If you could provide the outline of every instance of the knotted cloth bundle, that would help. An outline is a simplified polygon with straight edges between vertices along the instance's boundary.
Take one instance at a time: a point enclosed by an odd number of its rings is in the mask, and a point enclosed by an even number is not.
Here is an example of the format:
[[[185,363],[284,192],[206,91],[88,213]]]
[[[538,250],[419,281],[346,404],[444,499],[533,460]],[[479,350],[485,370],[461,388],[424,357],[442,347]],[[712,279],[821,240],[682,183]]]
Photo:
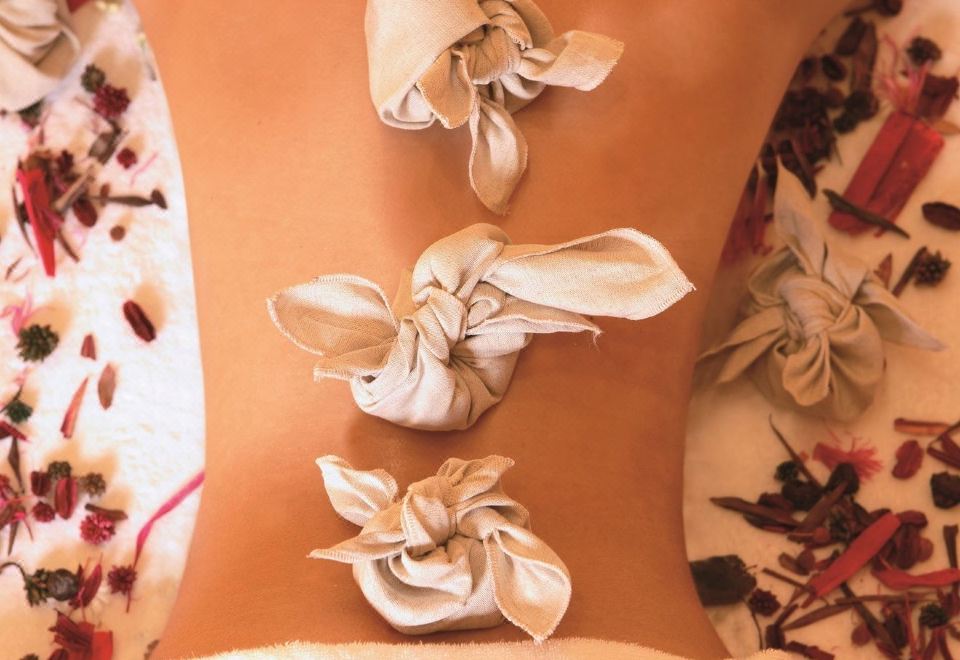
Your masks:
[[[905,315],[898,302],[865,263],[830,249],[813,225],[811,203],[797,177],[780,168],[774,211],[776,225],[787,246],[764,261],[751,277],[743,319],[726,340],[701,355],[701,363],[722,362],[718,380],[725,383],[747,371],[766,398],[802,411],[845,421],[857,418],[872,402],[885,367],[882,339],[936,351],[944,346]]]
[[[33,104],[54,89],[71,68],[79,53],[79,42],[69,26],[68,19],[62,16],[57,0],[0,0],[0,108],[11,110],[20,110]]]
[[[601,330],[583,315],[601,315],[637,320],[659,314],[694,288],[660,242],[634,229],[617,229],[557,245],[511,245],[508,236],[494,225],[476,224],[435,243],[420,256],[412,273],[406,272],[392,308],[378,285],[353,275],[330,275],[281,291],[268,300],[268,310],[279,330],[299,347],[321,356],[314,369],[315,379],[334,378],[350,381],[355,402],[366,412],[407,427],[434,430],[465,429],[505,395],[519,353],[537,333],[588,331],[598,336]]]
[[[568,570],[558,556],[530,530],[528,511],[504,493],[499,479],[514,464],[511,459],[493,455],[481,460],[448,459],[435,476],[411,484],[400,500],[396,482],[385,470],[357,471],[341,458],[328,456],[317,459],[332,506],[345,519],[363,528],[357,536],[328,549],[314,550],[309,556],[352,564],[354,577],[368,601],[395,629],[406,634],[425,634],[439,631],[486,628],[498,625],[506,618],[539,641],[551,636],[567,609],[572,589]]]
[[[445,128],[455,128],[469,122],[473,143],[469,166],[470,183],[481,201],[495,213],[505,214],[510,196],[527,166],[527,143],[510,115],[528,104],[548,85],[572,87],[586,92],[602,83],[619,59],[624,44],[601,35],[573,30],[556,37],[548,20],[532,0],[368,0],[366,26],[371,96],[383,122],[404,129],[425,129],[438,118]]]

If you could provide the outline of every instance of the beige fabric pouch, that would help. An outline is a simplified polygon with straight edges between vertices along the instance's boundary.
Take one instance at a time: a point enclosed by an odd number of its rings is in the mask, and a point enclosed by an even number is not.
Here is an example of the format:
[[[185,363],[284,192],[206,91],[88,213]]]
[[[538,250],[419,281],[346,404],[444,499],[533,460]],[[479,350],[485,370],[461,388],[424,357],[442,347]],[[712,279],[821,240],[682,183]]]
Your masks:
[[[787,246],[767,258],[751,276],[742,319],[726,339],[700,356],[702,368],[718,371],[718,382],[728,382],[747,372],[766,397],[773,401],[812,414],[845,421],[857,418],[872,402],[885,368],[883,340],[938,351],[944,346],[910,319],[902,310],[899,302],[862,261],[829,247],[814,225],[812,203],[798,179],[781,167],[779,174],[774,212],[776,227]]]
[[[482,202],[498,215],[506,212],[510,196],[527,166],[527,144],[511,115],[537,97],[548,84],[590,91],[604,80],[621,56],[623,44],[601,35],[575,30],[556,36],[548,20],[532,0],[368,0],[366,26],[371,96],[381,118],[388,125],[408,129],[424,129],[438,120],[448,129],[468,124],[473,140],[469,163],[470,183]]]
[[[411,484],[401,498],[395,480],[383,470],[358,471],[341,458],[329,456],[317,459],[331,503],[339,515],[363,528],[358,535],[331,548],[313,551],[309,556],[352,564],[354,577],[370,604],[398,631],[413,635],[448,630],[489,628],[507,619],[538,640],[549,638],[565,613],[571,596],[571,581],[566,566],[548,546],[530,531],[529,512],[503,492],[500,479],[514,462],[498,455],[471,461],[448,459],[435,476]]]
[[[694,288],[666,250],[658,241],[634,229],[618,229],[556,245],[512,245],[504,232],[493,225],[476,224],[435,243],[421,255],[412,273],[405,273],[392,309],[379,286],[354,275],[330,275],[281,291],[268,300],[268,310],[279,330],[299,347],[321,356],[314,369],[314,377],[349,380],[355,401],[363,411],[406,427],[430,430],[466,429],[505,395],[520,351],[537,333],[588,332],[598,336],[601,330],[584,315],[644,319],[664,311]]]
[[[0,0],[0,108],[8,110],[19,110],[31,105],[52,91],[69,71],[78,57],[80,45],[69,25],[69,19],[62,10],[57,0]]]

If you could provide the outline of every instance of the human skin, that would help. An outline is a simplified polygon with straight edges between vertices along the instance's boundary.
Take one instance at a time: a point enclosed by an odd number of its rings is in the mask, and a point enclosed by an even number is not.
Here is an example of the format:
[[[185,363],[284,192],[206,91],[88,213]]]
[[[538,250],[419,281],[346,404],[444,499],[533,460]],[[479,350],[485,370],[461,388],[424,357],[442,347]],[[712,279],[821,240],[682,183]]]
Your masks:
[[[433,474],[445,459],[506,455],[517,461],[503,482],[507,492],[531,511],[534,531],[563,558],[573,577],[573,599],[555,636],[631,641],[695,658],[726,655],[695,596],[685,557],[681,512],[684,423],[693,365],[718,255],[745,177],[797,61],[814,35],[840,7],[838,0],[673,0],[541,1],[558,32],[578,27],[624,40],[627,51],[609,79],[591,94],[551,88],[515,117],[530,145],[530,166],[504,218],[491,215],[467,185],[468,129],[404,131],[381,125],[368,97],[362,2],[305,3],[294,0],[247,2],[137,0],[168,94],[186,180],[206,394],[207,476],[195,533],[177,602],[155,658],[172,658],[287,641],[412,643],[520,640],[525,635],[509,623],[487,630],[407,637],[391,629],[367,604],[344,564],[306,559],[309,550],[335,544],[358,532],[331,508],[314,458],[336,453],[360,469],[386,468],[402,486]],[[621,226],[634,226],[665,243],[698,290],[656,318],[639,322],[598,319],[605,332],[596,346],[588,335],[539,336],[523,351],[506,398],[465,432],[414,432],[358,411],[344,382],[311,382],[312,357],[284,339],[269,320],[263,301],[277,290],[324,273],[352,272],[377,282],[392,296],[400,275],[430,243],[475,222],[497,223],[518,243],[556,243]]]

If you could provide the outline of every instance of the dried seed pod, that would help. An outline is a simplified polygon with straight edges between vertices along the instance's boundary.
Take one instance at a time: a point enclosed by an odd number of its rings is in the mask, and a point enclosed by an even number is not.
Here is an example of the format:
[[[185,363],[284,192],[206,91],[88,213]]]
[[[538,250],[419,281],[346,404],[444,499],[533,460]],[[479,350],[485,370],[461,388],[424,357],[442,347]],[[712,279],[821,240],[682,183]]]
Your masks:
[[[922,205],[922,213],[924,218],[930,223],[942,228],[953,231],[960,231],[960,209],[950,204],[943,202],[929,202]]]
[[[136,302],[129,300],[123,304],[123,312],[125,317],[136,335],[146,342],[152,342],[156,337],[156,332],[153,325],[143,310]]]

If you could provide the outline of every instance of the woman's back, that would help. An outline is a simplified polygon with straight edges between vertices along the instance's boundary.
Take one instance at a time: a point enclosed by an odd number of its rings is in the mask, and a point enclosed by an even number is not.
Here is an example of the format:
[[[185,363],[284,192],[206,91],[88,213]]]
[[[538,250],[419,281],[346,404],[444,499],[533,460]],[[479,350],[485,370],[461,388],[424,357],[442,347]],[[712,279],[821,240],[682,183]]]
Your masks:
[[[627,43],[624,59],[596,91],[549,90],[515,117],[530,146],[530,166],[504,219],[487,212],[467,184],[468,129],[401,131],[381,124],[369,99],[363,3],[237,3],[138,1],[171,104],[186,179],[206,387],[208,478],[183,586],[159,654],[163,658],[290,640],[412,642],[390,628],[369,608],[344,565],[305,559],[310,549],[332,545],[355,532],[328,505],[314,457],[336,453],[361,468],[385,467],[403,485],[433,473],[447,457],[477,458],[498,452],[517,460],[506,481],[509,492],[532,512],[534,531],[564,559],[574,579],[573,601],[556,635],[632,641],[690,655],[721,655],[723,650],[697,603],[685,564],[680,511],[683,420],[706,295],[726,228],[746,172],[797,58],[837,2],[822,0],[800,9],[788,3],[608,2],[598,6],[567,0],[543,0],[541,6],[559,32],[575,28],[604,33]],[[352,272],[382,284],[388,295],[427,245],[476,221],[497,223],[518,243],[555,243],[621,226],[633,226],[661,240],[700,290],[657,318],[639,322],[598,320],[605,332],[596,347],[585,334],[540,336],[523,352],[507,396],[466,432],[432,433],[407,430],[357,411],[343,382],[311,383],[311,357],[293,348],[274,330],[263,301],[276,290],[324,273]],[[521,640],[518,629],[502,626],[484,631],[437,634],[430,641]],[[767,53],[764,73],[753,71],[758,53]]]

